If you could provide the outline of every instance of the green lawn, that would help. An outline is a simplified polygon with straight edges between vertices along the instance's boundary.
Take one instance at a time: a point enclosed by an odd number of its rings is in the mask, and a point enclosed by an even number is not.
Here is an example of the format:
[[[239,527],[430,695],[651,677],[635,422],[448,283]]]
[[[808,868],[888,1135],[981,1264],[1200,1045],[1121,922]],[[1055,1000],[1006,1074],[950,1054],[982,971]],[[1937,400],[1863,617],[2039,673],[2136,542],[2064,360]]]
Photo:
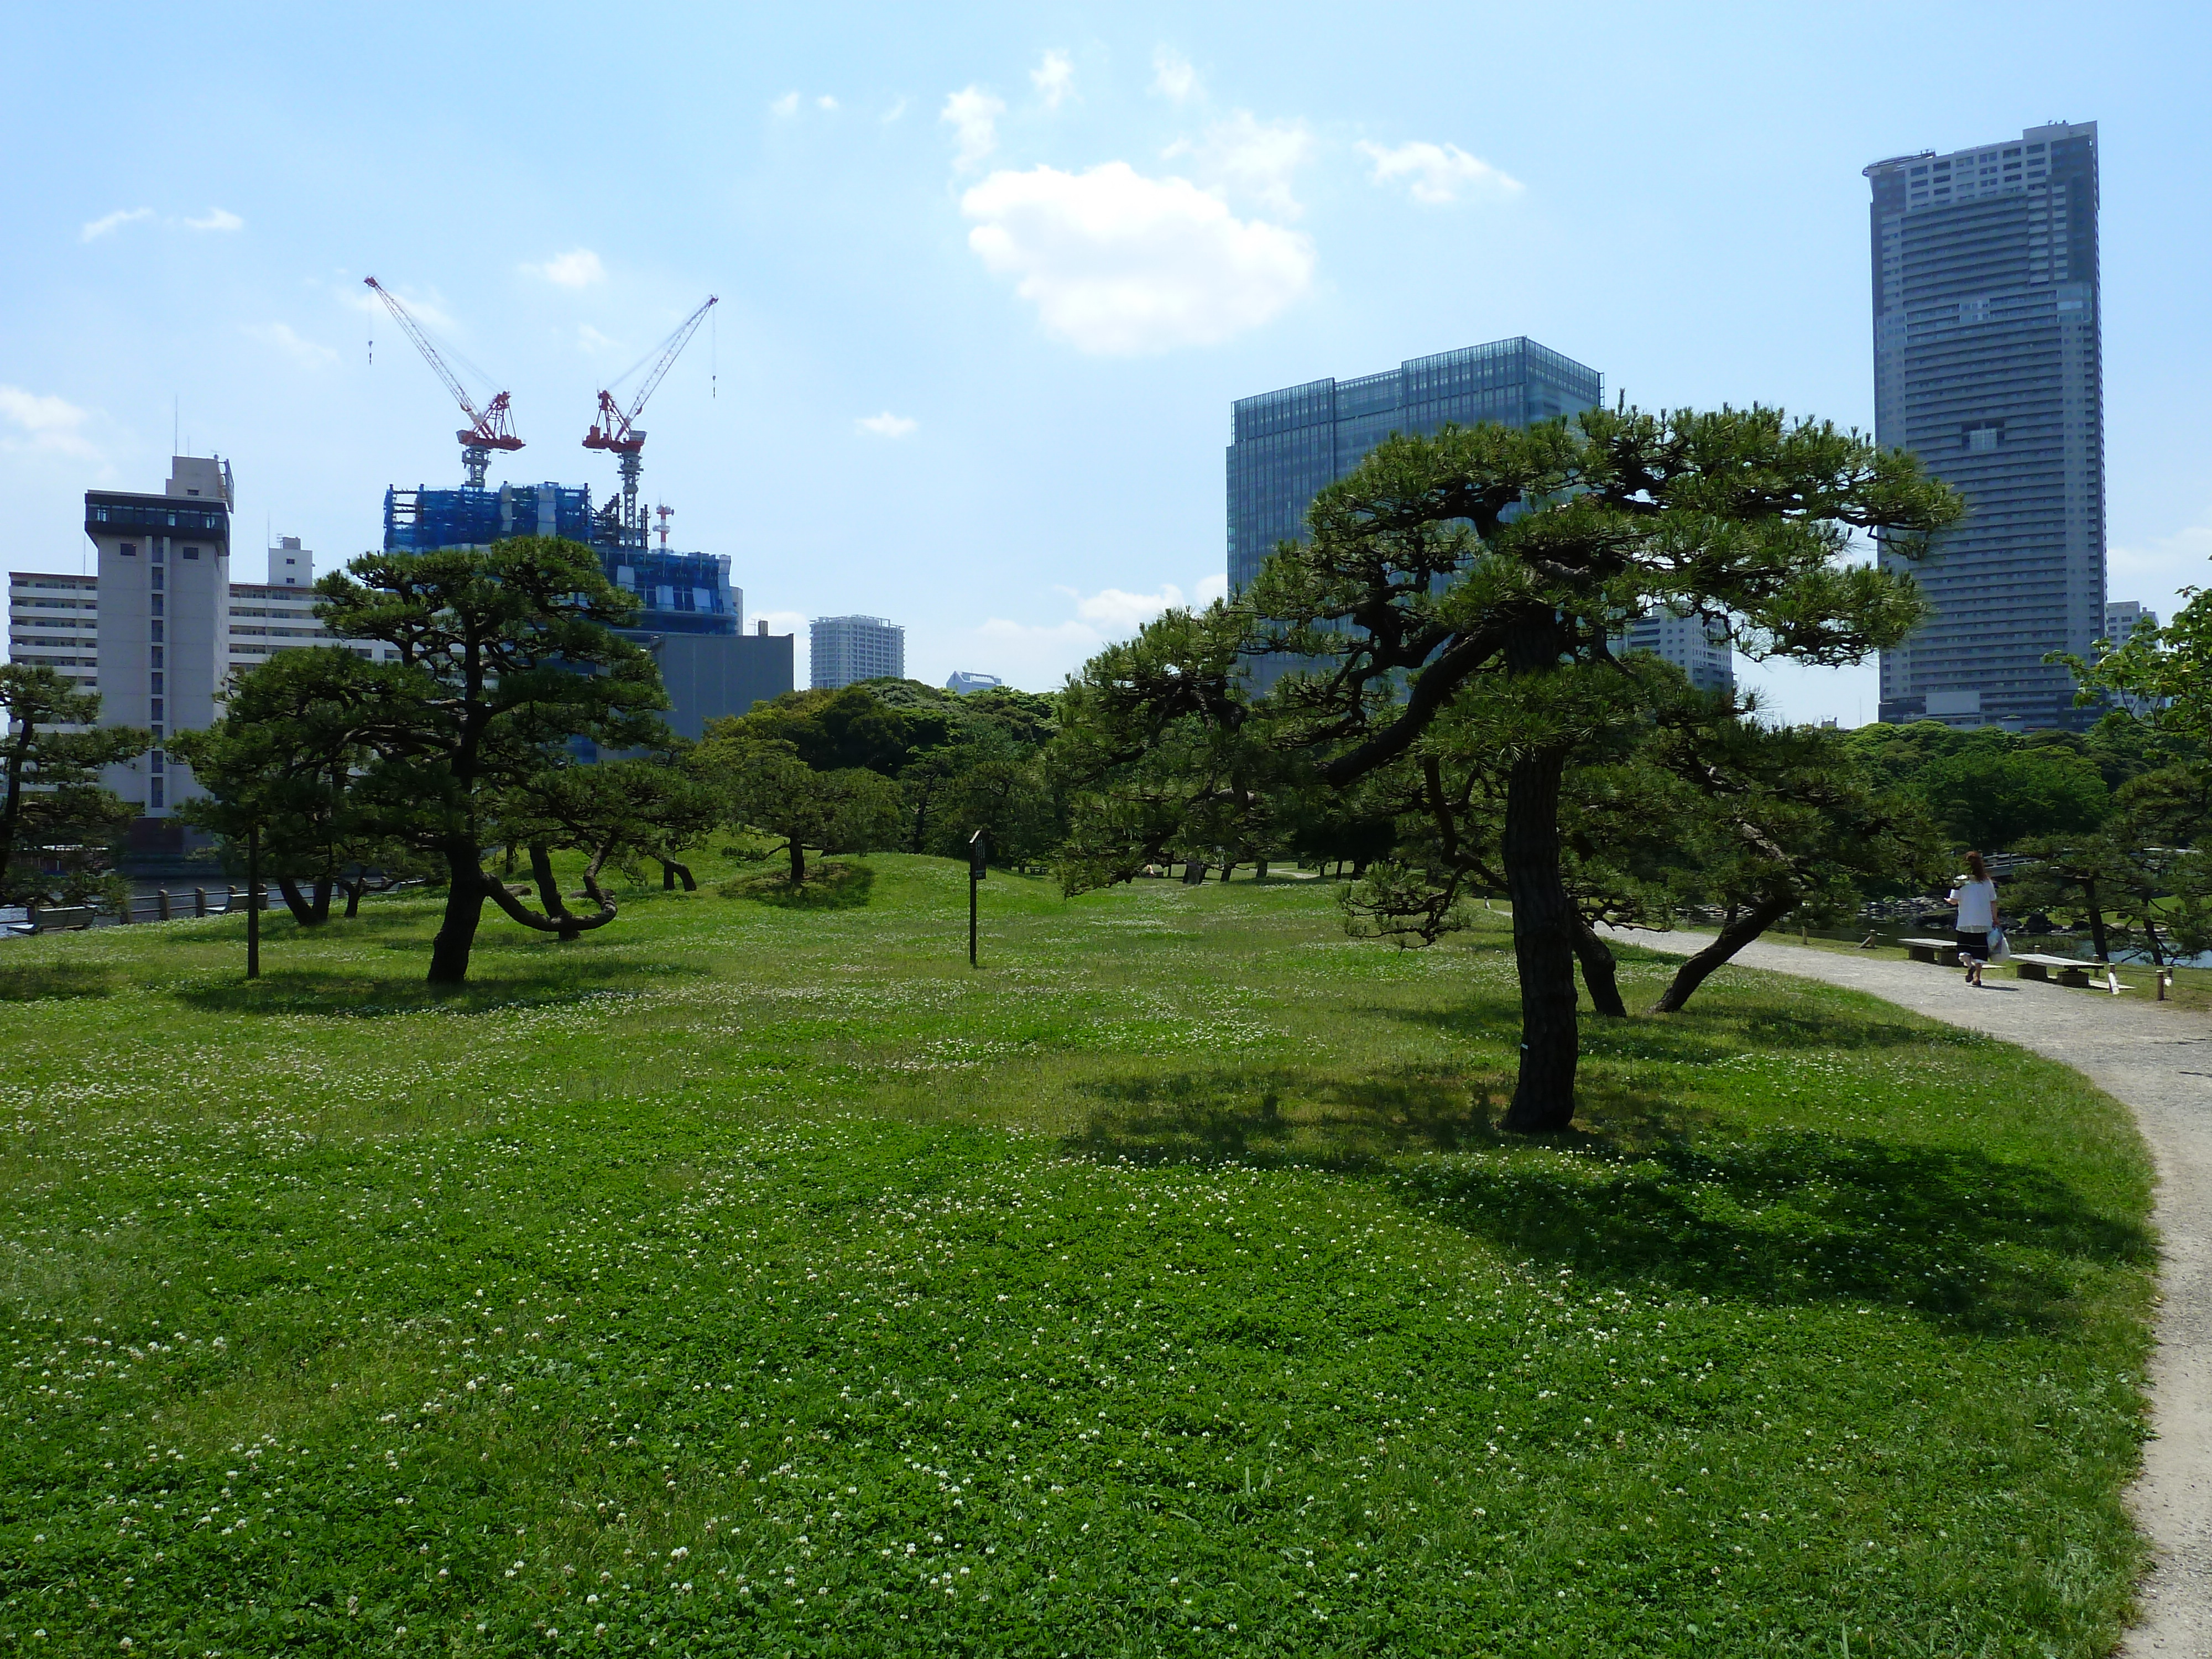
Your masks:
[[[489,921],[468,994],[439,1001],[419,986],[435,900],[386,901],[314,939],[272,921],[259,984],[240,981],[241,921],[184,922],[0,945],[5,1139],[0,1140],[0,1267],[9,1365],[0,1400],[0,1650],[62,1655],[481,1654],[2105,1654],[2142,1556],[2118,1498],[2137,1459],[2152,1267],[2147,1158],[2120,1109],[2055,1065],[1838,991],[1730,969],[1678,1018],[1589,1025],[1578,1133],[1540,1146],[1495,1135],[1516,1032],[1510,943],[1496,930],[1420,954],[1343,938],[1324,883],[1146,884],[1064,903],[1047,883],[992,875],[980,973],[966,967],[963,866],[884,857],[866,906],[803,912],[719,895],[629,894],[621,920],[567,946]],[[1626,995],[1646,1006],[1670,965],[1629,952]]]

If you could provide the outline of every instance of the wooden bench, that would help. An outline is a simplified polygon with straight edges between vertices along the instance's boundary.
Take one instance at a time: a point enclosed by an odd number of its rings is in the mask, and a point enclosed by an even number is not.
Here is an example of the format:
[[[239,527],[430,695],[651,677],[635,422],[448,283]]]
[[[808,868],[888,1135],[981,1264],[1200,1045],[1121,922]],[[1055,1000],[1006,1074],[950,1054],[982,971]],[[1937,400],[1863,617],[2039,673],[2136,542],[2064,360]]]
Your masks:
[[[28,908],[21,906],[10,907],[0,907],[0,935],[27,935],[33,931]]]
[[[1959,948],[1954,939],[1905,938],[1898,941],[1906,951],[1910,959],[1936,965],[1954,967],[1958,965]]]
[[[87,905],[34,909],[32,913],[32,927],[36,933],[85,929],[92,927],[96,913],[95,907]]]
[[[2110,964],[2103,961],[2092,961],[2036,953],[2014,953],[2009,959],[2019,979],[2050,982],[2054,978],[2060,984],[2078,988],[2090,988],[2094,975],[2098,988],[2106,988],[2105,981]]]

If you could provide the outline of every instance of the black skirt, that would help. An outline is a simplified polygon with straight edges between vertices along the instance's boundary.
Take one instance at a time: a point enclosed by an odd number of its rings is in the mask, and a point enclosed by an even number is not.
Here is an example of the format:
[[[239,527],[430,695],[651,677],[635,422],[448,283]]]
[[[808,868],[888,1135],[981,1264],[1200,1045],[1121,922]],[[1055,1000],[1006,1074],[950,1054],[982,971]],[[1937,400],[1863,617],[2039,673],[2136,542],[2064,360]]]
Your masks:
[[[1960,953],[1984,963],[1989,961],[1990,956],[1987,930],[1970,931],[1957,928],[1954,933],[1957,948]]]

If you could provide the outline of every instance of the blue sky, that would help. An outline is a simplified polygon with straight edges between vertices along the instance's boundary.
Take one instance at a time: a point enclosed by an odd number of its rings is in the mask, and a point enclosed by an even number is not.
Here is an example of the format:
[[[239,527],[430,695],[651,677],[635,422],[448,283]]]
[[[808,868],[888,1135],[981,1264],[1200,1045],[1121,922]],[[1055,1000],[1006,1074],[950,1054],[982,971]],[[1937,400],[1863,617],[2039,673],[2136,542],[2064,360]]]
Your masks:
[[[1520,333],[1585,361],[1645,406],[1759,402],[1871,424],[1865,163],[1894,153],[1983,143],[2054,117],[2101,123],[2111,593],[2158,605],[2212,569],[2212,469],[2188,411],[2208,380],[2208,9],[2176,6],[1109,6],[15,8],[0,195],[0,465],[9,568],[78,569],[83,489],[159,489],[175,430],[237,469],[241,579],[258,575],[258,536],[298,534],[329,564],[378,544],[385,486],[458,483],[457,411],[361,287],[374,273],[511,392],[523,450],[493,477],[614,485],[611,463],[580,447],[596,395],[711,291],[723,301],[647,410],[646,493],[673,507],[674,544],[730,555],[750,615],[884,614],[907,625],[909,673],[989,671],[1041,690],[1164,602],[1218,592],[1224,556],[1223,450],[1235,396]],[[1749,674],[1787,718],[1873,716],[1872,667]]]

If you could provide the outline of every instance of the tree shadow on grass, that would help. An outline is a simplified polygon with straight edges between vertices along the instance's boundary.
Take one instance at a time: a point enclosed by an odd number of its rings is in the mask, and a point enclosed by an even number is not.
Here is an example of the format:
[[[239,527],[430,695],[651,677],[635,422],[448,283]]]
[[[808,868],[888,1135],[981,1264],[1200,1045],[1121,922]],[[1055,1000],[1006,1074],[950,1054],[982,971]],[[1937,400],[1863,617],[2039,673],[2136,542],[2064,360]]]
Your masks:
[[[1601,1018],[1585,1011],[1578,1017],[1579,1052],[1584,1060],[1709,1065],[1741,1055],[1747,1048],[1761,1052],[1848,1049],[1879,1050],[1950,1043],[1971,1047],[1988,1041],[1977,1034],[1869,1011],[1839,1021],[1832,1007],[1810,1011],[1784,999],[1754,1000],[1738,995],[1729,1001],[1669,1016],[1632,1015],[1625,1019]],[[1367,1018],[1423,1027],[1465,1041],[1513,1051],[1520,1040],[1521,1018],[1517,1006],[1501,999],[1446,1008],[1371,1006],[1358,1011]]]
[[[1780,1306],[1848,1304],[1909,1310],[1948,1329],[1992,1334],[2061,1328],[2075,1322],[2082,1281],[2104,1270],[2153,1264],[2155,1247],[2145,1225],[2106,1213],[2060,1176],[1966,1148],[1909,1146],[1800,1130],[1738,1139],[1719,1118],[1593,1079],[1576,1132],[1536,1142],[1501,1134],[1491,1123],[1510,1086],[1506,1079],[1472,1072],[1405,1070],[1361,1080],[1326,1079],[1282,1069],[1180,1073],[1091,1083],[1084,1090],[1101,1103],[1066,1149],[1091,1158],[1141,1163],[1233,1161],[1247,1166],[1316,1168],[1381,1182],[1430,1218],[1483,1238],[1508,1258],[1572,1268],[1583,1281]]]
[[[108,965],[59,959],[0,963],[0,1002],[21,1002],[103,997],[111,994],[116,979]]]
[[[1370,1079],[1321,1077],[1291,1066],[1176,1073],[1078,1084],[1074,1091],[1100,1102],[1080,1130],[1067,1138],[1068,1150],[1092,1157],[1152,1164],[1234,1162],[1251,1166],[1322,1168],[1348,1173],[1379,1173],[1409,1154],[1461,1151],[1506,1144],[1490,1124],[1488,1109],[1471,1109],[1470,1103],[1501,1099],[1509,1082],[1489,1073],[1405,1068]]]
[[[496,973],[475,979],[460,988],[433,987],[419,980],[403,981],[335,968],[300,965],[270,969],[261,980],[188,987],[175,994],[179,1003],[209,1012],[366,1018],[390,1018],[431,1010],[454,1016],[491,1014],[521,1008],[556,1007],[623,996],[646,980],[706,976],[706,969],[667,962],[644,963],[609,955],[575,954],[536,961],[525,957],[501,960]]]

